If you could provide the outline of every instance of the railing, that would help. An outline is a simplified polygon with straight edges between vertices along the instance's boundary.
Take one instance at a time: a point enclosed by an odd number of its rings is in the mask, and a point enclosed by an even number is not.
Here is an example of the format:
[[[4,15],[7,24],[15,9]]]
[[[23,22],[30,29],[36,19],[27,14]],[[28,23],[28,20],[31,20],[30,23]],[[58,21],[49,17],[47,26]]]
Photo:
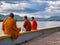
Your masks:
[[[12,37],[8,35],[2,36],[0,36],[0,45],[12,45],[24,42],[30,40],[39,36],[46,35],[44,34],[49,34],[60,31],[60,26],[56,26],[58,27],[55,27],[43,28],[39,30],[33,31],[23,32],[19,34],[21,35],[17,38],[19,39],[13,40],[9,37]]]

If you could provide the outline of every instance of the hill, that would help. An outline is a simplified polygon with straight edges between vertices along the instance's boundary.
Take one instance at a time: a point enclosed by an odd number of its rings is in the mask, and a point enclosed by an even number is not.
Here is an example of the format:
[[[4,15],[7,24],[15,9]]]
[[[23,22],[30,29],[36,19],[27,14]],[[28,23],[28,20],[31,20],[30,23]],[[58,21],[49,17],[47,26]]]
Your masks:
[[[36,20],[41,21],[60,21],[60,16],[52,16],[49,18],[41,18],[35,17]],[[19,21],[23,21],[23,17],[19,16],[20,15],[15,15],[14,18]],[[9,17],[9,15],[4,15],[0,14],[0,21],[1,21],[5,18]],[[28,17],[29,20],[31,20],[31,17]]]
[[[56,21],[60,21],[60,16],[51,16],[51,17],[46,20],[49,20]]]
[[[19,20],[23,20],[23,17],[21,17],[18,15],[14,15],[14,18],[19,21]],[[9,17],[9,15],[4,15],[0,14],[0,20],[4,20],[2,19]]]

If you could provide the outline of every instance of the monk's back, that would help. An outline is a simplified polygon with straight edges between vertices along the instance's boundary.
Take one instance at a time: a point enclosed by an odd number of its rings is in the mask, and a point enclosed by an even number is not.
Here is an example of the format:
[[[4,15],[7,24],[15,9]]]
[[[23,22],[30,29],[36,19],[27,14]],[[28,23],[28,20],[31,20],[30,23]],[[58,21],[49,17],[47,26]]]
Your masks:
[[[29,20],[26,20],[27,24],[26,26],[26,30],[29,31],[31,30],[31,24]]]
[[[25,20],[24,23],[24,27],[26,30],[27,31],[31,31],[31,24],[29,20]]]
[[[15,27],[15,20],[12,18],[7,18],[4,24],[5,33],[9,34],[13,32],[14,29],[12,28]]]

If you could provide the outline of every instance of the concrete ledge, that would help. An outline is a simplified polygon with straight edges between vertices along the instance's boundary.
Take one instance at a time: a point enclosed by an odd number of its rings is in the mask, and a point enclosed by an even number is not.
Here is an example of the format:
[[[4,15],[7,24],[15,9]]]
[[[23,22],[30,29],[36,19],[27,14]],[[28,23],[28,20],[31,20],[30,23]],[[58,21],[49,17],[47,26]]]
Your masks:
[[[23,43],[21,42],[27,41],[36,37],[46,34],[51,34],[51,33],[60,31],[60,26],[55,26],[57,27],[53,27],[43,28],[39,30],[35,31],[32,31],[28,32],[30,31],[26,32],[20,33],[20,37],[19,35],[18,39],[14,40],[12,40],[11,41],[10,36],[6,35],[8,36],[0,36],[0,45],[13,45],[19,43]]]

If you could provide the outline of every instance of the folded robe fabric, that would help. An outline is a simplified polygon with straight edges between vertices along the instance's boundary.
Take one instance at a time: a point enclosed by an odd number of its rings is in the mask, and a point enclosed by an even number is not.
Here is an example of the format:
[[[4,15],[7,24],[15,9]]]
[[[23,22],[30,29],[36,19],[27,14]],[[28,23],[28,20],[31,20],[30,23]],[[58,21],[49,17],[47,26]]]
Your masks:
[[[4,34],[8,34],[12,36],[12,38],[17,39],[19,34],[19,30],[21,30],[17,28],[16,22],[14,18],[7,18],[3,20],[2,29],[4,33]]]

